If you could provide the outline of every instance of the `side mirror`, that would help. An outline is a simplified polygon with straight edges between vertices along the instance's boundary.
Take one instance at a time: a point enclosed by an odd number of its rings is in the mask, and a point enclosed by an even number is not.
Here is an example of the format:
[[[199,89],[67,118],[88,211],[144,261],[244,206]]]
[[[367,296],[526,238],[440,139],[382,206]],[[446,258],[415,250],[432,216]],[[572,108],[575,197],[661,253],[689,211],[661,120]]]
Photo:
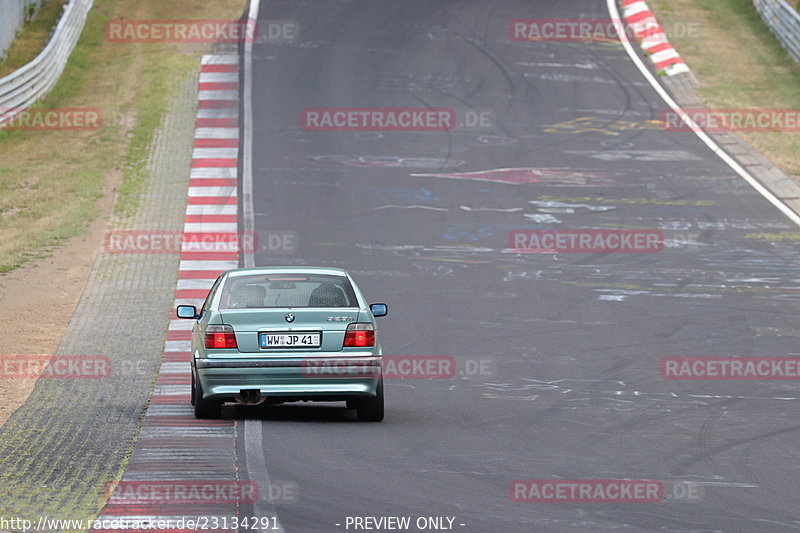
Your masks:
[[[191,305],[181,305],[177,307],[177,317],[183,319],[194,319],[198,318],[196,307]]]
[[[370,305],[370,309],[374,317],[380,317],[388,315],[388,308],[387,304],[383,303],[375,303]]]

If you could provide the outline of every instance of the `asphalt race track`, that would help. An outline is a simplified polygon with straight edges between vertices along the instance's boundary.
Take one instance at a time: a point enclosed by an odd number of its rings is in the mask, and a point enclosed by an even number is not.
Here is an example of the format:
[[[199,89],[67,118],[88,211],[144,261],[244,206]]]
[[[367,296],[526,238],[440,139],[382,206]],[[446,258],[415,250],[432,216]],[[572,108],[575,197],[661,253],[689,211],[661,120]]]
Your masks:
[[[667,357],[781,357],[798,354],[799,242],[771,237],[795,226],[692,134],[651,127],[667,107],[617,42],[510,42],[508,22],[521,18],[609,18],[605,0],[406,0],[262,1],[259,20],[295,20],[301,33],[294,44],[257,43],[253,50],[253,220],[262,243],[255,265],[326,265],[349,269],[371,301],[390,303],[378,335],[386,356],[453,358],[456,371],[426,379],[386,379],[387,415],[381,424],[360,423],[340,404],[225,408],[224,415],[244,421],[236,443],[245,479],[297,484],[297,502],[274,505],[282,526],[287,531],[355,531],[354,517],[411,517],[412,528],[419,517],[453,517],[452,529],[464,532],[738,531],[757,532],[795,531],[800,525],[796,479],[800,478],[799,390],[791,380],[666,380],[660,362]],[[657,253],[522,253],[509,249],[509,233],[518,230],[568,230],[581,228],[659,230],[665,241]],[[645,479],[663,482],[667,498],[657,503],[515,502],[508,489],[517,480]],[[459,124],[450,131],[313,131],[304,127],[302,111],[312,108],[453,108]],[[292,236],[294,245],[270,245],[269,236]],[[264,510],[243,506],[242,515]]]

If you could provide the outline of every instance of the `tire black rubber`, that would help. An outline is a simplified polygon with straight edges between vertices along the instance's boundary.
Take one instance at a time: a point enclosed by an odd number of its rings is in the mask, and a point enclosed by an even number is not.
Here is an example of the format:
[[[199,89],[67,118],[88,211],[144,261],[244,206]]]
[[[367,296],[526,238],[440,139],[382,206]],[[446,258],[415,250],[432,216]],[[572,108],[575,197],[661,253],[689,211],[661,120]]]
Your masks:
[[[199,379],[194,379],[193,391],[194,403],[194,414],[197,419],[213,419],[221,417],[221,412],[222,402],[218,400],[207,400],[203,398],[203,393],[202,386]]]
[[[375,397],[361,399],[356,403],[357,419],[361,421],[381,422],[384,418],[384,403],[383,382],[382,377],[376,389],[377,393]]]

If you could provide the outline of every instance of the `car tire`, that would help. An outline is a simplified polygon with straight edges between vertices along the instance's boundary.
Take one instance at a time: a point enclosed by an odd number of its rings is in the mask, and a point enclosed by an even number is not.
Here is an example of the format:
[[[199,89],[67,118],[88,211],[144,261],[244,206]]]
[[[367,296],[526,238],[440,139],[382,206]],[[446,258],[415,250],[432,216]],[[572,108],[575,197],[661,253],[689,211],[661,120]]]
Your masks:
[[[381,422],[384,418],[384,404],[383,381],[382,378],[377,387],[375,397],[366,398],[358,400],[356,407],[357,420],[362,421]]]
[[[203,398],[203,390],[199,379],[193,379],[194,383],[192,388],[194,401],[194,414],[197,419],[211,419],[220,418],[221,412],[222,402],[218,400],[207,400]]]
[[[196,388],[195,381],[195,373],[194,369],[192,369],[191,374],[191,397],[190,402],[193,407],[195,404],[195,386]]]

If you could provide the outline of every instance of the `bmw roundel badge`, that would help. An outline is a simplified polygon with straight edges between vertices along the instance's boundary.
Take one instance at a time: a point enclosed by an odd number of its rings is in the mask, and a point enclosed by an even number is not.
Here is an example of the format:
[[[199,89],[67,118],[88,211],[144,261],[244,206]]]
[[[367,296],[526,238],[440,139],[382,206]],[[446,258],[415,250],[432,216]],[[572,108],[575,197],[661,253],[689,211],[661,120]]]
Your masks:
[[[295,320],[295,316],[292,314],[290,313],[285,316],[285,321],[290,323],[294,321]]]

